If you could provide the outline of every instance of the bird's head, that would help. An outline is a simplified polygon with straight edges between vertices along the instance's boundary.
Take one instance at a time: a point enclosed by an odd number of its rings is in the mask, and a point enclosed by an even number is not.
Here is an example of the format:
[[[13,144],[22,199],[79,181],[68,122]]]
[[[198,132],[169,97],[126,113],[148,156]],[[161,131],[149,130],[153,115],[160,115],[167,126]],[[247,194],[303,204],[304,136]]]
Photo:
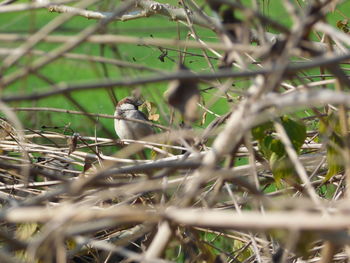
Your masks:
[[[139,106],[143,104],[143,101],[140,99],[133,97],[126,97],[118,102],[117,107],[117,108],[122,109],[138,109]]]

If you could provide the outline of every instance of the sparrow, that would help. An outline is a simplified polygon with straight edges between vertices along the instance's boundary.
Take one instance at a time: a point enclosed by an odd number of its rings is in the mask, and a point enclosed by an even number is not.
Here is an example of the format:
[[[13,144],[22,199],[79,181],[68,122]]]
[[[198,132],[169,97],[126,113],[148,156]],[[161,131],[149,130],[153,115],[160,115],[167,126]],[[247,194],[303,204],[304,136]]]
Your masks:
[[[115,131],[120,139],[129,139],[138,140],[149,135],[153,134],[154,132],[151,126],[145,123],[136,122],[120,119],[115,119],[114,122]],[[138,111],[138,107],[144,103],[142,101],[134,97],[127,97],[121,100],[120,100],[116,107],[114,116],[124,118],[135,119],[144,121],[148,121],[148,120],[144,113],[139,110]]]

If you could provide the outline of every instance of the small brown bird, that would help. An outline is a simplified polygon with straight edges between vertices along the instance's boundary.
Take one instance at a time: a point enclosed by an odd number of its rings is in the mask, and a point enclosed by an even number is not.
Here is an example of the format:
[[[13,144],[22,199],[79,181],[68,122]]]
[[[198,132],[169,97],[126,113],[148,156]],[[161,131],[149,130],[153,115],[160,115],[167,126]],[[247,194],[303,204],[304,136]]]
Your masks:
[[[116,133],[120,139],[129,139],[138,140],[154,133],[154,131],[150,125],[143,123],[125,120],[119,119],[115,119],[114,124]],[[144,113],[137,109],[144,102],[134,97],[126,97],[117,104],[114,116],[116,117],[127,118],[145,121],[149,121],[148,120]]]

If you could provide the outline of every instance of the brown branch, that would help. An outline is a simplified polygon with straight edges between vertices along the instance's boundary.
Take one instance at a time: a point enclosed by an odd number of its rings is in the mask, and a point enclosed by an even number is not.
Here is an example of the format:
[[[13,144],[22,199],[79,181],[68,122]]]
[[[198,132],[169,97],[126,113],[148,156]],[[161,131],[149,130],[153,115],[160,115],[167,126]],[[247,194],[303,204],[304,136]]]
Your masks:
[[[23,107],[19,108],[10,108],[14,111],[23,111],[32,112],[30,111],[37,112],[37,111],[50,112],[63,113],[77,115],[83,115],[87,116],[100,118],[115,119],[120,119],[127,120],[140,123],[144,123],[153,127],[156,127],[166,131],[170,130],[169,127],[147,121],[135,119],[123,117],[117,117],[112,115],[104,114],[99,114],[80,111],[69,110],[65,109],[54,108],[44,107]]]
[[[96,44],[131,44],[140,45],[155,46],[159,47],[160,46],[196,48],[204,48],[203,44],[193,41],[188,40],[188,41],[173,39],[156,38],[146,37],[136,37],[121,35],[111,35],[108,34],[104,35],[93,35],[86,37],[85,41]],[[236,44],[232,47],[228,47],[222,43],[210,42],[206,43],[207,48],[213,48],[211,49],[226,51],[233,50],[251,53],[260,52],[258,51],[264,50],[260,47],[240,44]],[[2,33],[0,36],[0,41],[9,42],[19,42],[26,41],[29,35],[22,34],[18,34]],[[65,43],[73,38],[69,36],[50,35],[52,36],[45,36],[42,40],[43,42],[52,43]]]
[[[263,214],[256,212],[243,211],[239,213],[231,211],[223,211],[211,209],[196,209],[190,208],[186,209],[176,208],[169,208],[164,211],[153,209],[138,207],[133,208],[120,206],[119,207],[103,209],[88,208],[84,207],[80,208],[73,207],[75,216],[69,219],[71,224],[89,220],[99,220],[107,218],[113,219],[117,219],[118,224],[134,222],[136,223],[151,222],[155,223],[164,218],[176,224],[183,224],[188,226],[207,227],[226,229],[260,230],[273,229],[318,230],[321,231],[342,230],[350,227],[350,217],[347,213],[332,215],[332,217],[323,217],[317,213],[303,212],[299,211],[267,212]],[[1,220],[14,223],[29,222],[39,222],[44,223],[55,218],[59,218],[65,215],[68,211],[69,205],[59,207],[19,207],[6,210],[0,213]]]
[[[11,4],[10,6],[10,3],[15,1],[8,0],[1,3],[0,4],[0,13],[18,12],[23,11],[33,10],[37,9],[46,8],[52,5],[62,5],[67,4],[73,2],[73,0],[48,1],[40,2],[38,1],[33,3],[27,4]]]

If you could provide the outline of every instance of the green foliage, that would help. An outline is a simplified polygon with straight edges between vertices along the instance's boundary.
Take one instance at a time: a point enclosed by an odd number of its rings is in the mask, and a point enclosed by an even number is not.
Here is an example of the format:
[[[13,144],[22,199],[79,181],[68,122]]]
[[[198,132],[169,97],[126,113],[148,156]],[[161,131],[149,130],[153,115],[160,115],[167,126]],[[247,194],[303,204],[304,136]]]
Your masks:
[[[337,186],[333,185],[335,184],[330,184],[324,183],[326,184],[323,184],[319,187],[318,187],[317,191],[319,195],[327,199],[331,199],[333,198],[335,193],[337,190]]]
[[[299,121],[293,120],[287,116],[283,116],[282,118],[282,122],[283,126],[286,131],[288,136],[291,141],[294,148],[297,152],[298,153],[299,152],[301,147],[304,143],[306,136],[306,127],[303,123]]]
[[[341,149],[344,143],[341,137],[341,130],[338,115],[332,113],[326,118],[320,122],[319,127],[319,131],[324,140],[328,139],[327,148],[326,146],[327,153],[326,158],[327,156],[328,169],[327,173],[325,177],[324,181],[327,181],[335,175],[342,171],[344,168],[344,164],[343,166],[344,161],[341,153]]]
[[[247,247],[247,244],[239,240],[234,240],[233,244],[233,248],[235,252],[234,255],[238,254],[238,255],[237,259],[241,262],[249,258],[253,255],[253,250],[249,247]]]
[[[252,132],[253,136],[258,142],[259,149],[264,157],[269,161],[273,174],[277,184],[280,185],[282,179],[289,181],[295,173],[294,168],[285,150],[285,148],[281,140],[276,136],[274,127],[272,122],[268,122],[254,128]],[[294,120],[287,116],[280,117],[280,119],[283,126],[296,152],[299,153],[302,146],[305,140],[306,136],[306,127],[301,121]]]
[[[220,251],[225,251],[231,254],[235,257],[236,255],[238,260],[243,261],[251,256],[252,256],[253,252],[249,245],[247,247],[247,242],[244,242],[240,240],[236,239],[229,238],[223,235],[224,236],[219,236],[216,234],[210,233],[206,233],[203,237],[204,240],[212,245],[213,246],[207,246],[208,252],[208,254],[210,250],[212,254],[212,259],[214,255],[220,255]],[[214,262],[212,261],[206,261],[209,262]],[[220,249],[215,249],[215,248],[219,248]]]

